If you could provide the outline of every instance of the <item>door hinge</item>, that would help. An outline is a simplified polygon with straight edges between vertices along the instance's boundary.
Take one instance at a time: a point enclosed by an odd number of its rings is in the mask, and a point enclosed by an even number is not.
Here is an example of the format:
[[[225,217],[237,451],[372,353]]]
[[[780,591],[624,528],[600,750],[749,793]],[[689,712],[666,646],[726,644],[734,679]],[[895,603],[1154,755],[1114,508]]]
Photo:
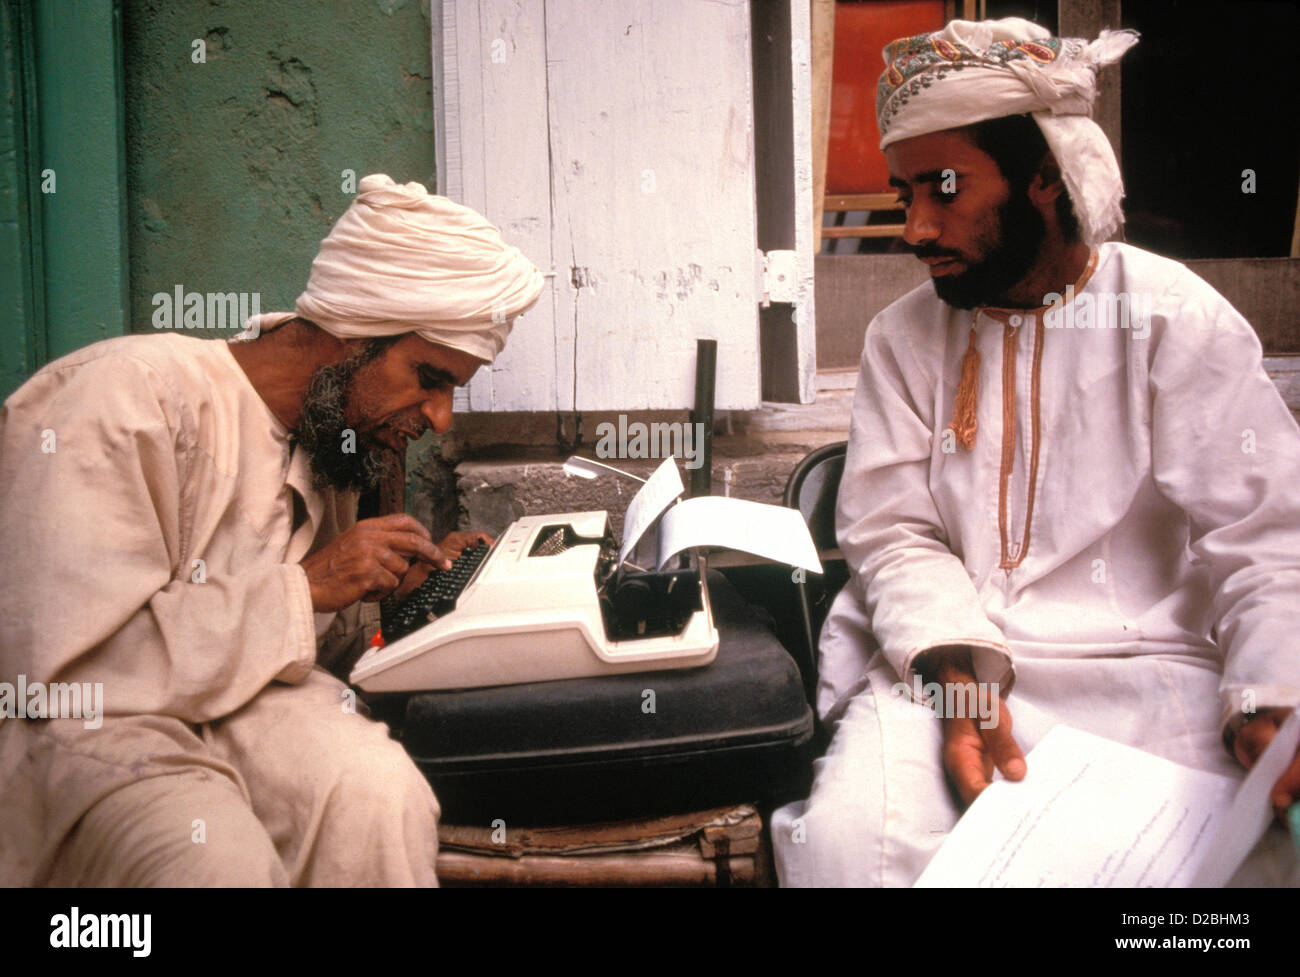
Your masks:
[[[756,253],[758,259],[760,303],[763,308],[768,308],[772,302],[793,303],[796,298],[797,266],[796,254],[795,250],[774,250],[766,252],[760,250]]]

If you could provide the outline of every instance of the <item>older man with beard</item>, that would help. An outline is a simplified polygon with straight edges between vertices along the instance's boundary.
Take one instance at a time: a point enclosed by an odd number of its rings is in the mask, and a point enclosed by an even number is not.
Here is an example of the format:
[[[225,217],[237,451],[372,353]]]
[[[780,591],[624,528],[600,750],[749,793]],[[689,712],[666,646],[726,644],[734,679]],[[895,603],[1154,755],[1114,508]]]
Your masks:
[[[837,535],[853,575],[832,606],[822,637],[819,708],[834,734],[807,801],[777,811],[771,834],[784,885],[911,885],[995,770],[1015,781],[1027,775],[1025,753],[1059,722],[1239,780],[1300,698],[1300,432],[1265,372],[1255,332],[1227,302],[1184,266],[1109,239],[1122,221],[1120,171],[1104,135],[1089,117],[1099,66],[1116,61],[1137,37],[1108,31],[1093,43],[1057,37],[1023,20],[954,22],[942,31],[889,44],[877,104],[883,150],[907,214],[904,236],[933,278],[883,311],[867,330],[837,511]],[[1257,884],[1295,879],[1296,856],[1280,825],[1274,825],[1236,879]],[[1272,789],[1279,813],[1300,797],[1299,758]],[[975,715],[969,693],[922,702],[927,688],[975,690],[988,709]]]
[[[372,175],[325,240],[294,312],[256,316],[239,342],[206,341],[175,335],[132,336],[99,343],[47,365],[8,400],[0,417],[0,604],[0,681],[103,683],[103,725],[74,718],[0,718],[0,885],[433,885],[438,805],[427,783],[383,727],[357,714],[346,686],[319,664],[350,659],[373,631],[377,598],[411,589],[434,566],[445,566],[468,540],[457,534],[436,546],[426,528],[405,514],[356,522],[357,490],[375,485],[388,455],[428,428],[445,432],[451,424],[452,393],[502,349],[513,319],[537,301],[543,276],[477,213],[411,185]]]

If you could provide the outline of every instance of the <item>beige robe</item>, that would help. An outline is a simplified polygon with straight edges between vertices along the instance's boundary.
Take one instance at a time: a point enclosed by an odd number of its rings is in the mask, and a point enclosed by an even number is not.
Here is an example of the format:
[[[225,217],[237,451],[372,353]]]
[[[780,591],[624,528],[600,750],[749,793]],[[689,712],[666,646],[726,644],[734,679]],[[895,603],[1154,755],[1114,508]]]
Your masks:
[[[368,638],[377,616],[374,605],[355,605],[337,616],[314,615],[302,559],[354,523],[356,496],[312,490],[308,460],[256,392],[224,343],[169,334],[126,337],[93,345],[48,365],[9,399],[0,418],[0,644],[0,683],[102,683],[103,724],[75,719],[0,719],[0,884],[48,882],[68,833],[100,802],[137,804],[170,822],[165,831],[201,836],[211,820],[227,822],[246,834],[264,826],[285,870],[267,869],[269,882],[431,883],[437,808],[427,784],[381,728],[357,714],[346,686],[317,667],[319,633],[324,656]],[[305,832],[336,845],[333,828],[393,820],[397,855],[367,869],[364,851],[319,873],[297,849]],[[194,782],[209,795],[198,810],[167,810],[165,789],[149,799],[143,781],[174,777],[173,786]],[[133,874],[115,855],[97,880],[184,883],[174,874]],[[258,813],[257,821],[222,810],[222,796]],[[271,815],[275,797],[296,797],[300,810]],[[92,817],[78,831],[89,858],[109,836],[85,840]],[[147,825],[137,844],[165,863]],[[244,837],[242,848],[269,851],[266,837]],[[261,732],[252,742],[240,735],[240,724],[246,721]],[[211,841],[186,837],[178,855]],[[277,721],[268,721],[262,700],[274,699]],[[59,877],[73,883],[64,857]],[[261,869],[232,879],[257,879]],[[220,780],[219,797],[206,785]]]

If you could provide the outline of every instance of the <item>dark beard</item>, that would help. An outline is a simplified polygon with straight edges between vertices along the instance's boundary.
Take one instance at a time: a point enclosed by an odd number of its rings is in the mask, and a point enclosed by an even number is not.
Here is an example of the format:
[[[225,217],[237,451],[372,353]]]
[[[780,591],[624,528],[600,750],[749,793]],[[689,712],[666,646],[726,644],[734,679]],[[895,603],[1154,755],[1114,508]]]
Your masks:
[[[937,294],[945,302],[957,308],[968,309],[988,305],[996,306],[1003,302],[1007,290],[1023,279],[1035,260],[1046,234],[1045,222],[1024,193],[1013,193],[998,211],[998,238],[984,260],[958,275],[937,277],[932,279]],[[916,249],[919,257],[942,256],[938,250],[931,256],[924,247]]]
[[[331,487],[339,491],[353,490],[363,492],[374,490],[391,467],[390,452],[383,448],[366,445],[352,426],[346,421],[345,412],[355,373],[373,357],[366,351],[344,361],[317,369],[313,375],[303,406],[296,436],[298,443],[309,455],[315,488],[320,491]],[[345,445],[345,434],[352,430],[352,436]],[[352,447],[353,451],[344,451],[345,446]]]

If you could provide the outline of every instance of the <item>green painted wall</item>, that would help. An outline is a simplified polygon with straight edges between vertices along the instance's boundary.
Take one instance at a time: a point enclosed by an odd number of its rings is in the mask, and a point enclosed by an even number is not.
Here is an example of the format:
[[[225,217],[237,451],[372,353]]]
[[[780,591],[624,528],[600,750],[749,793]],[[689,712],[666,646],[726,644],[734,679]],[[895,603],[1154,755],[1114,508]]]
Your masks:
[[[40,137],[39,158],[30,155],[27,166],[40,181],[39,202],[46,358],[54,359],[100,340],[122,335],[126,330],[126,290],[128,253],[125,247],[119,6],[117,0],[35,0],[33,24]]]
[[[124,333],[126,320],[125,177],[121,129],[120,0],[5,0],[3,10],[5,107],[0,116],[0,396],[5,396],[42,363],[98,340]]]
[[[343,188],[343,171],[385,172],[400,182],[415,180],[431,186],[434,176],[429,0],[261,0],[255,3],[214,0],[123,0],[130,267],[130,325],[133,332],[151,332],[155,292],[260,292],[262,312],[290,308],[304,285],[320,240],[353,198]],[[194,40],[205,41],[206,63],[193,62]]]
[[[26,188],[19,156],[22,149],[20,71],[17,48],[19,44],[16,5],[0,4],[0,32],[3,36],[3,75],[3,91],[0,96],[0,397],[8,396],[28,374],[31,341],[26,328],[31,285],[25,260],[27,229],[20,213]]]

